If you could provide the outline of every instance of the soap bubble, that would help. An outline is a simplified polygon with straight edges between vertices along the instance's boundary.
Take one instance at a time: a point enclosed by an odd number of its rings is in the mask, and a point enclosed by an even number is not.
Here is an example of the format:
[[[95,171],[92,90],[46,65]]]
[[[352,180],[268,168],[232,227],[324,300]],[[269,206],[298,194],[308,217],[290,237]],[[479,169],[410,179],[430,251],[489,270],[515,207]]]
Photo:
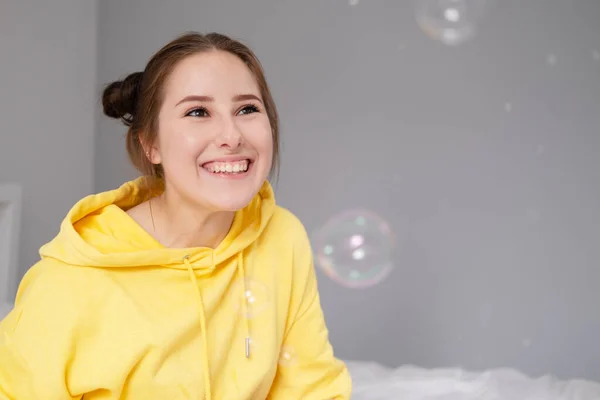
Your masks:
[[[470,39],[475,35],[478,24],[490,5],[490,0],[416,0],[415,7],[415,18],[420,28],[429,36],[433,39],[437,40],[446,45],[453,46],[459,45]]]
[[[234,289],[235,294],[243,293],[244,294],[243,298],[236,302],[236,311],[240,313],[249,319],[254,318],[266,310],[269,304],[268,288],[265,285],[255,280],[248,278],[244,280],[244,285],[239,281]],[[245,302],[245,308],[243,303],[243,302]]]
[[[557,64],[558,60],[558,58],[555,53],[550,53],[546,55],[546,62],[549,66],[553,66]]]
[[[351,288],[362,288],[374,286],[386,278],[392,270],[392,255],[394,247],[394,236],[387,223],[380,217],[374,213],[366,210],[351,210],[333,217],[314,235],[315,259],[318,266],[332,279],[343,286]]]
[[[284,345],[281,349],[279,357],[279,365],[283,367],[291,367],[297,364],[298,360],[297,354],[294,347],[288,345]]]

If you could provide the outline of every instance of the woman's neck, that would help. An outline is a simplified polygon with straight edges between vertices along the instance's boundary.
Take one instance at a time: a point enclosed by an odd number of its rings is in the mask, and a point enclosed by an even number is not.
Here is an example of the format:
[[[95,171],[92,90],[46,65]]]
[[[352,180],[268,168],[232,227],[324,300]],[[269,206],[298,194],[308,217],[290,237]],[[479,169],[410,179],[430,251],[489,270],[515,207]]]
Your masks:
[[[224,211],[218,212],[212,212],[197,205],[187,203],[181,198],[166,192],[148,201],[153,236],[162,244],[167,247],[174,248],[205,247],[216,248],[226,236],[233,222],[235,212]]]

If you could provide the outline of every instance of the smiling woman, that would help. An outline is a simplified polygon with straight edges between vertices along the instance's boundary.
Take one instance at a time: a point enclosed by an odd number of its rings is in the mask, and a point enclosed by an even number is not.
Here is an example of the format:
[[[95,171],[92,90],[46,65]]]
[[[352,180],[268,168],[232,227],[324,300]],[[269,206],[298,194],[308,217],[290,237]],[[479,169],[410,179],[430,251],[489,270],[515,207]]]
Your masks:
[[[277,204],[268,177],[277,170],[279,133],[277,112],[258,59],[246,45],[220,34],[189,33],[173,40],[152,57],[143,72],[137,72],[106,87],[103,98],[105,115],[125,122],[129,157],[143,176],[112,191],[88,196],[76,204],[63,221],[59,235],[41,249],[42,260],[30,269],[21,282],[15,307],[0,325],[0,399],[59,398],[92,399],[350,399],[351,383],[346,365],[334,356],[321,308],[309,240],[300,220]]]

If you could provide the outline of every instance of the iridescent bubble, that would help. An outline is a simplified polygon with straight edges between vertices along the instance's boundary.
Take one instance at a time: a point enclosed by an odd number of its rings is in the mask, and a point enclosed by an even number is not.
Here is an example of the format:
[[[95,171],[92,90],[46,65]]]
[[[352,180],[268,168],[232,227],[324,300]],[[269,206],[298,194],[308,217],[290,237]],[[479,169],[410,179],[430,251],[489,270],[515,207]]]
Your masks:
[[[288,345],[284,345],[281,349],[279,357],[279,365],[283,367],[291,367],[297,364],[298,360],[297,354],[294,347]]]
[[[385,220],[373,212],[365,210],[351,210],[332,217],[314,236],[315,262],[331,279],[346,287],[353,288],[362,288],[374,286],[386,278],[392,270],[392,259],[395,242],[394,235]]]
[[[555,53],[550,53],[546,55],[546,62],[549,66],[553,66],[557,64],[558,60],[558,58]]]
[[[236,302],[236,311],[243,315],[247,318],[250,319],[254,318],[266,310],[269,305],[269,300],[268,291],[265,285],[257,281],[247,277],[243,286],[241,282],[237,283],[233,293],[242,293],[244,294],[243,298]]]
[[[453,46],[459,45],[470,39],[475,35],[479,22],[489,7],[492,0],[416,0],[415,7],[415,18],[420,28],[430,37],[446,45]]]

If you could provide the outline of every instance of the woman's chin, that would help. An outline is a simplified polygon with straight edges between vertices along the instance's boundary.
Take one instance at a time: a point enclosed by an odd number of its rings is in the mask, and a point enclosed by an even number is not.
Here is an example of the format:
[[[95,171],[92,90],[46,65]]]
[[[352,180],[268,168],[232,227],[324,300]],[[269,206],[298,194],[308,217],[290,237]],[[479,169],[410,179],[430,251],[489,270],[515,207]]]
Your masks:
[[[234,181],[216,179],[202,180],[195,185],[191,183],[178,182],[177,186],[182,189],[182,197],[187,198],[189,202],[205,209],[210,212],[224,212],[228,211],[233,212],[243,209],[250,203],[257,194],[264,182],[264,178],[261,182],[256,176],[247,176],[245,180],[232,180]]]

